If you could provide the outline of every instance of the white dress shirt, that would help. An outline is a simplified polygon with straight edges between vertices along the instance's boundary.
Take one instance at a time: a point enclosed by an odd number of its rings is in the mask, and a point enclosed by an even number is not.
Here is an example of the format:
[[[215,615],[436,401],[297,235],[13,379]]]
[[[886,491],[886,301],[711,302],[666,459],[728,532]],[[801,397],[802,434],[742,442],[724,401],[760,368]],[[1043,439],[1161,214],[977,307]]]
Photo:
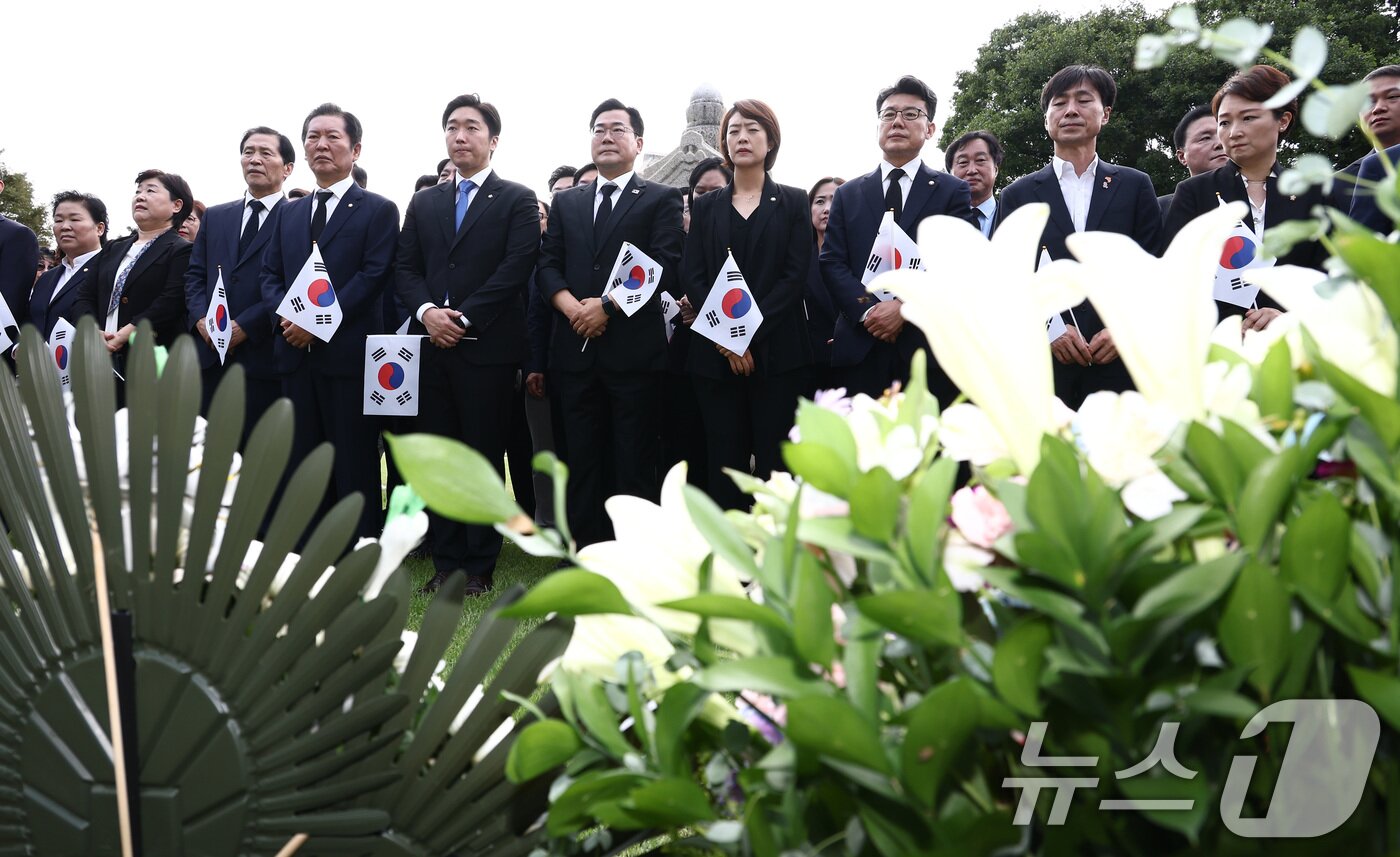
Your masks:
[[[997,205],[996,197],[993,195],[984,200],[980,205],[974,206],[975,210],[981,212],[983,219],[980,225],[983,236],[990,238],[994,221]]]
[[[491,174],[493,168],[489,167],[471,176],[465,177],[458,176],[455,181],[454,198],[454,212],[462,193],[461,182],[465,180],[473,182],[473,186],[470,190],[467,201],[467,209],[472,203],[477,193]],[[418,307],[415,313],[415,317],[421,324],[425,312],[435,306],[433,303],[424,303]],[[470,322],[464,315],[457,319],[464,329],[470,328]],[[445,296],[444,307],[448,306]]]
[[[100,248],[76,257],[71,265],[65,256],[60,262],[62,272],[49,299],[50,304],[57,297],[72,277],[76,273],[89,261],[100,252]]]
[[[1267,192],[1264,204],[1256,206],[1249,195],[1249,182],[1241,171],[1239,176],[1244,186],[1246,202],[1249,206],[1253,224],[1253,230],[1257,240],[1262,245],[1265,228],[1265,211],[1267,203]],[[1268,178],[1274,178],[1275,174],[1272,170]]]
[[[118,267],[118,272],[114,282],[114,290],[116,281],[121,279],[122,273],[132,266],[142,249],[151,242],[138,240],[133,242]],[[117,320],[120,309],[119,302],[107,316],[104,328],[105,332],[115,334],[119,328]]]
[[[1057,177],[1064,200],[1068,209],[1076,232],[1085,231],[1099,157],[1096,155],[1082,175],[1077,173],[1073,164],[1056,156],[1052,157],[1052,167]]]
[[[248,204],[255,199],[262,204],[264,210],[259,213],[258,230],[264,225],[273,208],[284,200],[284,196],[279,192],[260,198],[253,197],[250,192],[245,190],[244,205],[240,223],[239,236],[245,230],[252,211]],[[332,209],[328,206],[328,218]]]
[[[605,179],[600,175],[594,184],[595,192],[594,207],[593,211],[595,221],[603,199],[602,187],[607,184],[614,184],[618,188],[612,195],[612,204],[614,208],[620,203],[622,194],[626,191],[635,171],[629,171],[613,179]]]
[[[901,193],[901,205],[906,204],[913,182],[913,178],[921,168],[921,158],[917,157],[902,165],[898,165],[906,174],[899,181]],[[889,189],[889,173],[898,166],[883,160],[880,165],[882,182],[881,189],[883,194],[887,194]]]
[[[329,190],[333,193],[332,197],[326,201],[326,223],[332,217],[340,200],[354,183],[353,176],[346,177],[327,188],[318,186],[312,193],[312,217],[314,221],[316,208],[320,203],[316,194]]]

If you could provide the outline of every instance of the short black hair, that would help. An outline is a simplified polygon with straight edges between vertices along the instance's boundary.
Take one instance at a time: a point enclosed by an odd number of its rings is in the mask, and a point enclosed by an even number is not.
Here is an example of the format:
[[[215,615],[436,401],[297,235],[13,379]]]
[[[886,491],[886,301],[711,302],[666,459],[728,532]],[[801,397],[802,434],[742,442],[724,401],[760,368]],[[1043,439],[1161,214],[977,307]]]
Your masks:
[[[550,175],[546,187],[551,189],[554,184],[562,178],[573,178],[577,168],[569,165],[561,165],[553,170]]]
[[[964,133],[952,142],[945,153],[945,170],[951,172],[954,161],[959,150],[974,140],[982,140],[986,145],[996,168],[1000,170],[1004,157],[1004,149],[998,138],[989,131],[979,129]]]
[[[304,121],[300,138],[305,141],[309,128],[310,121],[319,116],[338,116],[342,118],[346,134],[350,139],[352,147],[361,143],[363,134],[362,125],[356,116],[333,103],[328,102],[322,104],[315,108],[309,113]]]
[[[1388,64],[1377,68],[1368,73],[1362,80],[1369,81],[1379,77],[1400,77],[1400,64]]]
[[[189,184],[179,175],[162,171],[158,169],[149,169],[143,171],[136,177],[135,182],[138,186],[149,180],[157,180],[164,186],[173,200],[178,200],[182,202],[181,208],[173,213],[171,219],[171,227],[177,230],[194,210],[195,200]]]
[[[688,178],[688,190],[692,193],[702,177],[707,173],[714,170],[718,170],[726,177],[726,183],[732,182],[734,173],[724,165],[723,159],[716,157],[709,157],[698,163],[691,171]]]
[[[598,169],[595,163],[589,162],[578,168],[574,173],[574,177],[576,185],[584,174],[591,171],[596,173]]]
[[[426,188],[434,187],[439,183],[439,176],[435,174],[433,175],[425,175],[420,176],[415,182],[414,191],[415,193]]]
[[[905,75],[898,80],[896,84],[881,90],[877,96],[876,103],[877,112],[881,110],[886,100],[896,94],[905,94],[915,96],[923,100],[929,121],[933,121],[937,104],[937,97],[933,90],[918,78],[911,75]]]
[[[644,127],[642,118],[640,113],[636,108],[628,106],[616,98],[609,98],[600,104],[593,110],[590,120],[590,130],[601,113],[614,110],[623,110],[627,112],[634,134],[639,137],[644,137]]]
[[[79,203],[85,207],[94,223],[102,224],[104,228],[100,237],[100,245],[105,247],[110,229],[109,213],[106,206],[101,199],[91,194],[79,192],[75,190],[59,192],[54,196],[51,208],[52,214],[56,217],[58,205],[67,202]]]
[[[482,116],[486,124],[491,137],[498,137],[501,131],[502,124],[499,112],[495,106],[481,100],[478,94],[472,93],[458,96],[449,101],[442,114],[442,125],[445,130],[452,113],[460,108],[469,107],[478,111]]]
[[[542,207],[545,215],[547,217],[551,209],[549,204],[546,200],[537,198],[537,204]]]
[[[267,126],[257,126],[246,130],[240,142],[240,154],[250,136],[257,134],[277,137],[279,154],[285,164],[295,164],[295,149],[291,140],[286,136]]]
[[[1061,69],[1051,76],[1042,89],[1040,101],[1041,113],[1045,112],[1053,98],[1063,94],[1082,82],[1087,80],[1099,95],[1101,103],[1108,108],[1114,107],[1116,101],[1117,87],[1113,77],[1108,71],[1096,65],[1074,64]]]
[[[1173,132],[1173,145],[1175,150],[1182,150],[1186,143],[1186,139],[1190,126],[1202,118],[1214,118],[1210,105],[1197,105],[1188,110],[1176,126]]]
[[[438,164],[436,168],[436,173],[439,177],[444,169],[450,162],[451,164],[450,158],[443,158]]]
[[[367,189],[367,171],[357,163],[352,166],[351,174],[353,181],[363,189]]]
[[[308,190],[300,188],[294,188],[286,192],[288,200],[294,200],[307,197],[311,194]]]

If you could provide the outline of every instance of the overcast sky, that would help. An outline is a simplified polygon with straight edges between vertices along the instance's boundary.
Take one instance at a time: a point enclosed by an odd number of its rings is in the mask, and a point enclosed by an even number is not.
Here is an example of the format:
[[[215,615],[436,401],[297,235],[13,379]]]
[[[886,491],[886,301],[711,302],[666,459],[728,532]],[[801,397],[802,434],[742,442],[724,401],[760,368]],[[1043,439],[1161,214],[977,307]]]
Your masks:
[[[6,11],[5,81],[0,119],[0,160],[29,176],[41,201],[68,187],[95,193],[108,202],[118,232],[130,224],[129,202],[137,173],[152,166],[184,175],[201,201],[212,205],[241,195],[238,142],[247,127],[268,124],[296,139],[307,111],[329,100],[359,115],[366,131],[359,163],[369,172],[369,188],[405,207],[416,179],[446,155],[439,119],[444,104],[458,93],[476,92],[499,108],[504,122],[494,165],[501,176],[542,191],[550,170],[561,164],[588,161],[588,116],[599,101],[614,96],[640,109],[646,122],[645,151],[662,155],[677,144],[691,92],[705,82],[717,88],[727,103],[749,96],[773,106],[784,136],[774,179],[805,188],[822,175],[855,177],[878,163],[873,100],[878,90],[907,72],[920,76],[937,91],[939,131],[950,113],[955,75],[970,67],[992,30],[1042,6],[1070,16],[1109,4],[1092,0],[992,0],[980,3],[883,6],[859,1],[619,4],[503,0],[351,2],[76,2],[13,2]],[[298,144],[298,162],[287,187],[315,185]],[[942,157],[931,142],[923,155],[941,167]],[[885,9],[896,10],[899,33],[893,35]],[[587,17],[594,8],[614,16],[602,22]]]

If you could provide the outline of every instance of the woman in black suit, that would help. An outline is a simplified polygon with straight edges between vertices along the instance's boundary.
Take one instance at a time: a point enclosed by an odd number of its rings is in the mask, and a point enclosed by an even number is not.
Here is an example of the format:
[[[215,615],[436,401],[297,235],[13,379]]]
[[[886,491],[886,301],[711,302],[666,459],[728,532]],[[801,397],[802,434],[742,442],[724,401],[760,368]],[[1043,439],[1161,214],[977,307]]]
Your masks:
[[[815,367],[812,374],[810,395],[816,390],[831,388],[831,346],[836,318],[836,310],[817,263],[829,220],[831,204],[837,187],[845,183],[843,178],[825,177],[815,183],[807,193],[814,236],[812,261],[804,295],[804,309],[814,356]]]
[[[178,235],[177,230],[195,204],[189,185],[178,175],[148,169],[138,176],[131,212],[137,226],[137,233],[109,243],[91,264],[97,274],[82,281],[73,306],[74,317],[92,315],[101,327],[118,373],[123,374],[126,345],[142,319],[151,321],[157,344],[169,346],[185,326],[184,278],[193,246]]]
[[[1291,82],[1287,75],[1271,66],[1258,65],[1232,75],[1212,98],[1211,106],[1229,162],[1213,171],[1203,173],[1178,184],[1164,226],[1161,251],[1165,251],[1178,232],[1190,221],[1226,202],[1241,201],[1249,204],[1243,222],[1261,242],[1265,229],[1288,221],[1310,218],[1313,206],[1338,204],[1315,185],[1302,194],[1282,194],[1276,184],[1282,170],[1277,160],[1279,143],[1297,121],[1298,98],[1278,108],[1268,109],[1263,104]],[[1279,303],[1260,290],[1254,308],[1246,309],[1226,302],[1216,301],[1220,317],[1244,314],[1244,328],[1262,330],[1282,312]],[[1275,264],[1303,266],[1322,270],[1328,253],[1318,241],[1312,240],[1299,243]]]
[[[693,199],[690,229],[682,262],[682,278],[690,306],[701,308],[731,251],[764,318],[747,351],[737,354],[700,336],[691,336],[687,365],[692,374],[703,417],[708,461],[707,491],[724,508],[741,508],[748,499],[722,471],[731,468],[763,478],[782,466],[780,448],[791,427],[798,398],[809,387],[813,353],[801,304],[812,259],[812,229],[807,196],[801,189],[776,184],[768,174],[779,150],[780,132],[772,109],[758,100],[740,100],[723,116],[718,147],[734,174],[731,185]]]

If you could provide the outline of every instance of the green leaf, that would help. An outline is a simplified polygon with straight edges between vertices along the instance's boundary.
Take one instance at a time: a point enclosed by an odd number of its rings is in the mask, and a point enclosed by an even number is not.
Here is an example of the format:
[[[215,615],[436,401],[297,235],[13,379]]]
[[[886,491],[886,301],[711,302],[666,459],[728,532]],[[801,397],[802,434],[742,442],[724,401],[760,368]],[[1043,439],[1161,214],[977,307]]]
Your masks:
[[[846,419],[836,411],[820,406],[804,398],[799,402],[795,421],[801,443],[811,443],[831,448],[854,472],[858,455],[857,445]]]
[[[701,688],[688,682],[680,682],[668,689],[656,710],[654,747],[658,766],[664,773],[679,776],[685,774],[689,769],[684,740],[687,729],[703,708],[710,694]]]
[[[1230,587],[1244,559],[1243,554],[1231,553],[1177,572],[1142,595],[1133,606],[1132,616],[1140,620],[1153,620],[1169,617],[1185,618],[1192,616],[1211,605]]]
[[[625,799],[632,791],[648,781],[642,775],[623,770],[592,771],[578,778],[552,802],[547,819],[547,829],[551,836],[561,836],[576,833],[590,824],[595,809],[601,805]]]
[[[1400,403],[1393,398],[1381,395],[1352,376],[1326,360],[1315,343],[1304,328],[1303,335],[1309,346],[1309,351],[1318,370],[1329,385],[1357,409],[1388,450],[1393,451],[1400,445]]]
[[[730,619],[752,622],[785,633],[791,631],[788,623],[771,608],[743,597],[713,593],[702,593],[697,595],[659,604],[659,607],[690,613],[709,618]]]
[[[909,505],[903,530],[908,553],[925,582],[933,582],[935,569],[939,566],[939,543],[943,522],[949,512],[949,501],[957,471],[957,463],[951,459],[939,458],[918,477],[909,495]]]
[[[716,556],[725,560],[743,577],[750,579],[760,576],[753,553],[733,524],[727,520],[719,506],[699,489],[687,484],[682,488],[685,504],[693,523],[714,551]]]
[[[788,701],[786,735],[797,745],[829,757],[892,775],[893,770],[880,739],[878,728],[873,720],[865,716],[846,700],[839,697],[806,697]]]
[[[1375,292],[1385,306],[1393,323],[1400,328],[1400,246],[1384,240],[1373,231],[1350,219],[1333,212],[1332,218],[1336,228],[1333,239],[1337,255],[1355,275]]]
[[[1314,93],[1304,102],[1301,112],[1301,120],[1307,131],[1315,136],[1338,140],[1349,132],[1357,123],[1361,112],[1369,99],[1369,84],[1365,81],[1358,81],[1346,86],[1327,86],[1322,90]]]
[[[1330,193],[1335,179],[1335,173],[1328,158],[1316,153],[1303,154],[1295,161],[1294,166],[1279,176],[1277,187],[1280,193],[1294,195],[1305,194],[1311,186],[1320,186],[1324,193]],[[1305,81],[1295,80],[1291,87]]]
[[[812,442],[805,441],[800,443],[784,442],[782,450],[783,460],[791,472],[816,488],[838,497],[846,497],[856,478],[857,472],[854,459],[846,460],[840,452],[831,447]]]
[[[522,730],[510,750],[506,764],[506,776],[513,783],[520,784],[539,776],[568,761],[582,746],[573,728],[561,721],[545,720],[532,723]]]
[[[1264,256],[1277,259],[1285,256],[1299,243],[1317,240],[1326,234],[1328,224],[1319,218],[1311,217],[1288,221],[1267,227],[1264,238]]]
[[[1259,53],[1269,43],[1273,30],[1272,25],[1256,23],[1246,18],[1239,17],[1226,21],[1213,31],[1207,33],[1208,46],[1217,57],[1240,68],[1253,64]]]
[[[1154,34],[1145,34],[1140,36],[1136,44],[1134,59],[1134,69],[1144,71],[1158,68],[1165,64],[1170,52],[1170,45],[1165,37]]]
[[[850,515],[857,533],[878,542],[888,542],[893,536],[899,514],[902,495],[899,484],[883,467],[876,467],[858,476],[849,494]]]
[[[785,698],[790,700],[810,695],[832,695],[831,685],[812,677],[810,672],[799,670],[798,665],[786,658],[774,656],[755,656],[736,660],[724,661],[699,671],[692,679],[693,683],[708,690],[726,692],[749,690]]]
[[[1287,642],[1289,635],[1289,596],[1273,572],[1257,561],[1251,560],[1241,569],[1227,603],[1219,625],[1219,640],[1228,658],[1236,665],[1253,667],[1249,680],[1264,700],[1272,700],[1271,689],[1287,662]]]
[[[804,520],[800,522],[797,535],[800,540],[827,550],[846,553],[856,558],[897,566],[899,561],[895,554],[883,545],[865,538],[855,533],[851,520],[844,518],[831,517]]]
[[[1027,619],[1013,627],[997,645],[993,660],[993,684],[1003,699],[1023,713],[1037,718],[1042,714],[1042,707],[1039,697],[1039,688],[1046,650],[1052,639],[1051,625],[1043,619]]]
[[[561,694],[561,702],[567,700],[576,716],[577,722],[582,724],[584,737],[600,750],[604,750],[619,759],[634,750],[621,732],[619,717],[608,701],[605,689],[601,683],[591,679],[562,672],[555,680],[556,686],[562,683],[567,685],[565,694]]]
[[[1372,670],[1356,665],[1346,666],[1348,675],[1360,698],[1373,707],[1392,729],[1400,729],[1400,679],[1393,675]]]
[[[1290,522],[1284,536],[1280,556],[1280,576],[1299,590],[1326,604],[1334,600],[1346,581],[1351,535],[1350,518],[1336,497],[1329,492],[1318,495],[1302,512]]]
[[[924,645],[938,645],[959,646],[963,641],[961,600],[941,573],[941,586],[928,590],[900,590],[864,597],[855,602],[861,613],[888,630]]]
[[[1236,516],[1237,534],[1242,546],[1250,550],[1256,550],[1272,531],[1293,492],[1299,473],[1299,450],[1295,447],[1289,447],[1272,457],[1264,460],[1251,471],[1241,492]]]
[[[614,583],[599,574],[579,569],[570,569],[554,572],[540,579],[520,600],[500,611],[499,615],[505,618],[526,618],[543,616],[553,613],[569,616],[596,614],[612,614],[633,615],[632,609]]]
[[[630,814],[645,825],[667,827],[692,824],[696,822],[713,820],[717,817],[704,790],[694,781],[678,777],[669,777],[648,783],[630,792],[622,805]]]
[[[1222,439],[1202,423],[1192,423],[1188,428],[1186,438],[1186,457],[1204,480],[1214,495],[1229,509],[1235,506],[1243,479],[1243,471],[1233,457]]]
[[[1228,690],[1203,688],[1186,696],[1183,701],[1186,707],[1193,712],[1227,719],[1247,721],[1259,711],[1258,703],[1239,694]]]
[[[834,594],[815,558],[808,551],[798,551],[795,564],[795,595],[793,607],[794,638],[798,654],[807,662],[829,667],[836,652],[831,611],[834,600]]]
[[[1198,775],[1190,780],[1165,775],[1156,777],[1136,777],[1115,782],[1126,798],[1142,801],[1178,799],[1191,801],[1190,808],[1182,810],[1163,810],[1145,809],[1139,810],[1145,818],[1157,825],[1184,835],[1193,846],[1197,846],[1199,832],[1211,808],[1212,783],[1207,777]]]
[[[1258,406],[1262,417],[1286,418],[1292,414],[1294,378],[1289,347],[1286,340],[1281,338],[1270,348],[1261,364],[1254,372],[1251,396]]]
[[[511,497],[494,465],[478,452],[461,442],[440,436],[425,434],[394,435],[385,434],[393,458],[404,479],[434,512],[455,521],[476,524],[493,524],[506,522],[524,514]]]
[[[979,698],[967,679],[953,678],[931,690],[909,715],[908,729],[901,749],[903,779],[911,794],[927,808],[934,806],[940,784],[977,728],[980,718]]]

